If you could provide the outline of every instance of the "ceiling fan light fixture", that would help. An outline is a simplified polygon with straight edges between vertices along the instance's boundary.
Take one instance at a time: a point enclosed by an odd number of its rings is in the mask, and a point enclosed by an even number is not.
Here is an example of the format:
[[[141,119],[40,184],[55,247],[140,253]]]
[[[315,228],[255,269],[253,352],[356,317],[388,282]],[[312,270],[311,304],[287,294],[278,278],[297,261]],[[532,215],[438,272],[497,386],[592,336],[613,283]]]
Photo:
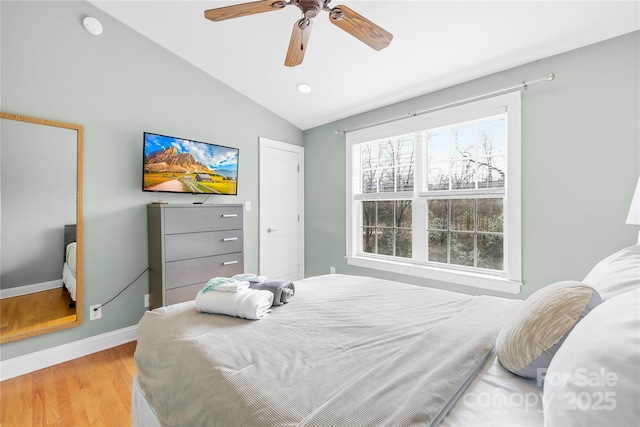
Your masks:
[[[310,85],[306,83],[302,82],[296,85],[297,90],[302,93],[307,94],[305,93],[310,93],[312,89]]]
[[[344,19],[345,15],[343,11],[338,7],[334,7],[336,8],[330,9],[330,18],[336,21],[338,21]]]

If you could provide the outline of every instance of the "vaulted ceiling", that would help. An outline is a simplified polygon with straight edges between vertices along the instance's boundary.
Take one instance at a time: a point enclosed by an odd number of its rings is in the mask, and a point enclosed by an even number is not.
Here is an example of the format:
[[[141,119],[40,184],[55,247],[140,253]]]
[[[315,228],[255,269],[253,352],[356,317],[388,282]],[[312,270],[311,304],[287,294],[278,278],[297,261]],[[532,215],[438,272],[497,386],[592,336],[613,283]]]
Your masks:
[[[315,18],[303,63],[295,67],[285,67],[284,61],[293,25],[302,15],[296,7],[216,22],[204,19],[204,10],[242,3],[211,0],[185,1],[150,0],[127,1],[117,0],[88,0],[93,4],[135,30],[303,130],[467,81],[634,31],[640,30],[640,1],[392,1],[334,0],[329,6],[345,5],[393,34],[393,39],[388,48],[376,51],[331,23],[325,11]],[[301,94],[295,87],[301,81],[313,87],[311,93]],[[521,76],[526,80],[544,76]]]

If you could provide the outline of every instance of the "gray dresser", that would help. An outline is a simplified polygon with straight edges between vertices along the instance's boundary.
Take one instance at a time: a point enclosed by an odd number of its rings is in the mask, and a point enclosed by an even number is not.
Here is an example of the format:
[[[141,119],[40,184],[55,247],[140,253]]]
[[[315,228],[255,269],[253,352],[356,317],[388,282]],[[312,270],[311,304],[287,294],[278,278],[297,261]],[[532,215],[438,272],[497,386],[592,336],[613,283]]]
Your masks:
[[[148,217],[149,286],[151,309],[194,299],[197,293],[211,277],[229,277],[244,271],[243,258],[243,204],[210,205],[150,204],[147,211]]]

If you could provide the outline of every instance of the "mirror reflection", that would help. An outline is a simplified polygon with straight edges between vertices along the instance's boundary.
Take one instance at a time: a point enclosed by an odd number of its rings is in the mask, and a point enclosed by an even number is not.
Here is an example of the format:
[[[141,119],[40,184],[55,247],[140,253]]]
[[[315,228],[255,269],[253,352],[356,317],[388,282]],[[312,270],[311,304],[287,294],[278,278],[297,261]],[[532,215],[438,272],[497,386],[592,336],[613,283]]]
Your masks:
[[[0,114],[0,342],[6,342],[81,325],[83,320],[82,199],[82,170],[83,126],[5,113]]]

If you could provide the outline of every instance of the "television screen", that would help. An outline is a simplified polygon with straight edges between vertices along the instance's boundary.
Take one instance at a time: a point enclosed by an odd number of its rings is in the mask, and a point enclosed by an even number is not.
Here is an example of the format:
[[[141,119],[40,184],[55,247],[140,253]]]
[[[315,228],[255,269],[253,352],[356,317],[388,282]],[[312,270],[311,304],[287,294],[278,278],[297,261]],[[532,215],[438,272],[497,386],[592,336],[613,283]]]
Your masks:
[[[224,146],[144,132],[143,139],[144,143],[143,162],[143,191],[183,193],[198,193],[232,195],[237,195],[238,163],[239,149]]]

